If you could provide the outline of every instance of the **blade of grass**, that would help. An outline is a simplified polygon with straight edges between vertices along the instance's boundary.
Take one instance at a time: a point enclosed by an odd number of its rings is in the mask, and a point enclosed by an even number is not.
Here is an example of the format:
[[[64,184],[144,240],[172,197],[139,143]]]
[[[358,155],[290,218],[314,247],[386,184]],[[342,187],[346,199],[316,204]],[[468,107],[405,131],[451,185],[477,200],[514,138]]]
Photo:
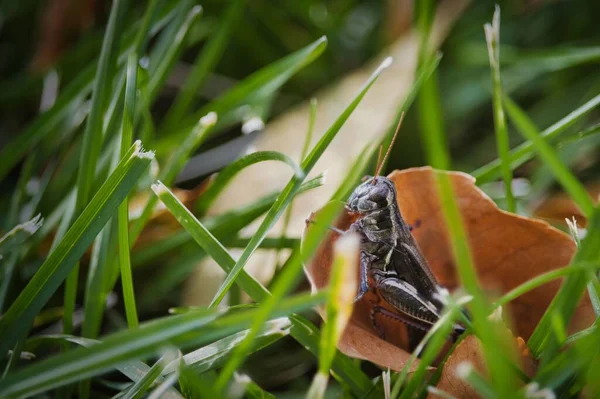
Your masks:
[[[552,332],[552,319],[558,317],[563,326],[567,324],[573,314],[574,310],[588,283],[588,273],[584,270],[566,277],[557,293],[536,327],[527,344],[535,357],[542,357],[543,364],[548,363],[556,353],[562,344]],[[594,212],[588,217],[588,235],[584,238],[578,251],[571,262],[572,265],[591,265],[600,262],[600,228],[600,208],[594,208]]]
[[[20,245],[35,233],[41,227],[44,220],[41,217],[41,213],[28,221],[15,226],[3,236],[0,239],[0,255],[8,253],[11,250]]]
[[[581,106],[570,113],[560,120],[544,130],[540,134],[545,142],[551,142],[565,132],[570,127],[581,120],[598,106],[600,105],[600,94],[591,99]],[[535,153],[533,142],[527,141],[510,151],[510,156],[511,168],[515,169],[534,157]],[[501,161],[497,159],[481,167],[471,173],[476,179],[479,185],[492,181],[501,175]]]
[[[154,383],[163,372],[166,366],[173,361],[179,362],[181,358],[181,354],[179,351],[168,350],[160,359],[158,359],[155,363],[142,378],[135,382],[121,397],[123,399],[140,399],[144,394]]]
[[[500,70],[500,9],[497,4],[494,14],[492,24],[487,23],[484,27],[489,57],[490,66],[492,78],[494,123],[496,136],[496,143],[501,166],[505,189],[505,196],[507,204],[507,210],[514,213],[516,209],[515,199],[512,190],[512,173],[509,155],[510,150],[508,133],[507,129],[502,100],[502,86]]]
[[[62,91],[52,108],[37,117],[33,123],[0,150],[0,180],[4,179],[6,175],[32,147],[38,143],[54,130],[72,111],[73,106],[88,96],[94,83],[98,65],[93,64],[86,68],[72,81]],[[124,42],[121,46],[119,64],[124,63],[124,57],[132,48],[136,48],[138,55],[142,53],[143,47],[140,43],[139,38],[149,38],[172,19],[174,6],[170,3],[162,6],[160,12],[155,11],[156,3],[153,9],[146,9],[160,15],[145,31],[143,28],[150,12],[146,14],[143,26],[136,24],[126,31]],[[139,35],[137,40],[134,35]],[[152,0],[153,4],[158,0]]]
[[[182,137],[188,134],[195,121],[200,117],[210,112],[216,112],[219,116],[219,122],[217,130],[242,120],[247,116],[248,105],[263,101],[271,96],[285,83],[300,70],[315,60],[325,50],[327,43],[326,37],[322,37],[309,45],[259,70],[213,101],[194,113],[181,124],[181,132],[172,134],[160,142],[159,155],[179,146]]]
[[[96,168],[102,147],[103,139],[103,116],[114,77],[118,55],[118,38],[121,33],[122,24],[126,10],[126,0],[115,0],[112,5],[99,59],[92,92],[91,106],[83,136],[77,180],[77,192],[75,216],[79,216],[88,203],[93,193],[92,188],[96,181],[95,176]],[[72,317],[75,305],[79,275],[79,267],[77,263],[67,278],[65,288],[63,325],[64,333],[69,334],[72,330]]]
[[[474,265],[473,259],[450,179],[447,173],[440,171],[435,171],[435,177],[441,205],[458,274],[466,292],[473,297],[472,305],[473,323],[476,334],[481,339],[485,358],[490,377],[500,396],[508,397],[515,392],[514,385],[516,380],[501,355],[502,349],[506,341],[494,327],[488,319],[491,308],[479,284]],[[450,166],[450,155],[447,148],[443,122],[440,97],[436,73],[424,82],[419,100],[419,118],[424,138],[426,157],[429,163],[433,168],[447,170]],[[422,31],[421,48],[427,48],[427,37],[432,25],[421,26]],[[426,65],[427,56],[421,60],[420,65]]]
[[[532,143],[534,149],[540,156],[544,162],[552,171],[565,190],[568,192],[573,200],[586,216],[590,216],[594,208],[594,203],[584,187],[560,160],[555,152],[552,148],[541,136],[539,132],[533,123],[525,113],[508,97],[504,95],[504,102],[506,110],[511,120],[525,139]]]
[[[178,93],[164,120],[162,131],[168,132],[173,130],[176,126],[184,117],[198,92],[221,57],[229,39],[232,31],[236,25],[244,10],[245,0],[234,0],[227,8],[217,31],[199,54],[195,61],[188,77]]]
[[[439,354],[442,348],[451,332],[462,306],[466,306],[467,300],[459,301],[451,301],[445,306],[444,313],[434,325],[426,334],[412,354],[409,360],[403,368],[395,382],[390,397],[395,398],[399,396],[401,387],[403,386],[417,357],[420,356],[419,363],[413,373],[411,373],[411,378],[403,391],[401,397],[408,398],[417,396],[417,390],[424,380],[429,368]],[[460,302],[460,305],[455,302]]]
[[[263,214],[270,208],[277,198],[277,193],[272,193],[249,204],[217,216],[207,218],[201,222],[217,237],[235,236],[237,232]],[[141,248],[135,252],[132,258],[133,266],[143,265],[152,260],[187,243],[191,242],[191,236],[186,232],[182,231],[174,234],[150,246]],[[321,186],[323,180],[322,176],[319,176],[304,183],[298,193],[299,194]]]
[[[360,237],[354,233],[341,237],[334,245],[334,257],[329,285],[329,295],[326,305],[326,320],[322,329],[318,370],[307,393],[307,398],[316,399],[323,399],[326,390],[331,366],[337,350],[338,343],[351,315],[358,285],[358,262],[360,250]]]
[[[69,342],[87,348],[88,348],[103,342],[98,340],[69,335],[57,334],[52,335],[39,335],[32,338],[28,339],[26,343],[28,348],[33,351],[41,344],[48,342]],[[151,369],[146,363],[138,360],[133,360],[121,363],[120,363],[114,368],[135,383],[143,379]],[[174,388],[167,394],[173,398],[183,398]],[[162,376],[157,378],[161,380]]]
[[[193,152],[207,139],[210,132],[217,120],[217,114],[210,113],[200,118],[195,127],[172,155],[160,172],[159,179],[167,185],[171,185],[177,175],[181,170]],[[153,211],[157,201],[157,197],[151,196],[143,208],[141,215],[136,221],[132,228],[130,246],[133,246],[150,217]]]
[[[152,189],[158,198],[175,217],[180,224],[185,228],[192,237],[213,260],[224,270],[231,269],[231,264],[235,263],[232,257],[226,249],[211,233],[204,225],[195,219],[193,215],[165,185],[158,181],[152,185]],[[245,291],[252,297],[265,297],[269,294],[266,288],[255,279],[244,271],[240,277],[240,283],[249,290]]]
[[[260,310],[253,322],[251,331],[246,338],[235,351],[231,358],[222,370],[216,383],[218,390],[222,391],[233,374],[246,357],[252,346],[253,337],[257,335],[276,305],[295,284],[297,277],[301,272],[302,266],[314,253],[327,232],[327,228],[333,221],[343,206],[344,202],[336,201],[330,201],[319,214],[319,222],[314,224],[303,241],[302,250],[293,252],[287,264],[283,269],[278,279],[273,285],[272,295],[264,300],[261,305]],[[358,177],[363,174],[366,165],[371,157],[359,157],[337,191],[344,192],[355,183]],[[312,350],[316,353],[318,344],[315,343]],[[374,148],[367,148],[365,153],[370,153]],[[349,382],[348,378],[343,378],[344,382]],[[366,88],[370,87],[367,83]],[[361,97],[360,93],[357,98]]]
[[[316,121],[317,99],[313,97],[310,103],[309,120],[307,132],[300,155],[300,163],[307,156],[314,130],[314,126]],[[281,231],[280,240],[283,241],[288,229],[292,214],[293,206],[293,201],[292,201],[285,212],[283,224]],[[275,272],[272,281],[276,279],[282,264],[280,257],[281,253],[278,250],[275,256]]]
[[[210,305],[210,307],[214,307],[218,305],[241,271],[250,257],[256,249],[290,202],[302,183],[302,179],[293,177],[284,189],[273,206],[269,211],[249,244],[240,256],[233,269],[227,276]],[[370,77],[354,99],[328,130],[322,137],[307,157],[302,163],[301,167],[306,175],[310,172],[322,154],[336,135],[342,126],[380,74],[391,62],[389,58],[384,61]]]
[[[159,39],[164,40],[165,50],[163,56],[152,58],[157,60],[157,64],[151,64],[149,70],[149,75],[150,79],[148,83],[149,99],[150,103],[153,103],[158,94],[182,51],[191,27],[195,24],[202,12],[202,7],[198,5],[191,7],[193,0],[185,0],[180,3],[183,11],[189,9],[186,13],[184,22],[180,26],[176,17],[173,22],[173,30],[164,32],[165,36]]]
[[[295,178],[302,179],[305,177],[303,170],[287,155],[276,151],[258,151],[245,156],[237,160],[224,168],[210,184],[197,202],[196,207],[196,211],[201,215],[205,214],[221,192],[225,189],[228,183],[240,172],[245,168],[256,163],[268,161],[279,161],[287,164],[293,169]]]
[[[228,239],[235,236],[242,228],[246,226],[269,209],[278,196],[274,193],[249,205],[224,214],[206,220],[206,228],[218,239],[226,239],[225,244],[229,245]],[[176,285],[181,282],[197,267],[198,263],[205,255],[205,251],[202,250],[176,261],[169,261],[149,284],[145,285],[140,298],[148,298],[152,295],[158,295],[166,293]],[[174,240],[168,239],[161,241],[162,248],[154,246],[156,250],[146,250],[143,258],[153,259],[169,250],[173,249],[191,241],[190,234],[184,231],[180,234],[173,236]],[[304,183],[299,193],[311,188],[321,186],[321,176]],[[229,270],[236,263],[232,258],[229,268],[223,270]],[[142,304],[150,301],[142,300]],[[191,225],[197,223],[192,220]]]
[[[78,348],[42,361],[15,372],[0,382],[0,396],[26,396],[45,391],[68,383],[100,374],[132,359],[149,357],[168,343],[181,348],[204,344],[239,331],[248,326],[256,315],[257,309],[251,309],[219,317],[223,312],[207,311],[193,311],[178,315],[166,317],[142,324],[138,329],[121,331],[106,337],[99,344],[86,348]],[[315,295],[301,294],[280,302],[274,316],[281,317],[296,311],[305,310],[324,302],[326,292]]]
[[[154,154],[141,152],[140,143],[136,142],[122,160],[115,171],[104,184],[54,249],[0,321],[0,353],[4,352],[26,333],[35,316],[42,308],[80,258],[107,221],[115,212],[118,205],[131,189],[148,166]]]
[[[225,360],[229,357],[231,352],[247,335],[250,330],[245,330],[229,336],[187,354],[182,358],[188,368],[198,374],[204,373],[212,369],[220,367]],[[269,321],[266,325],[261,335],[256,337],[258,341],[254,349],[259,350],[288,335],[290,330],[291,324],[289,318],[282,318]],[[174,372],[179,365],[177,361],[173,361],[164,368],[161,374],[165,375]]]
[[[336,375],[349,385],[355,394],[360,396],[370,388],[370,381],[361,370],[345,356],[338,354],[334,361],[333,368]],[[319,352],[319,330],[309,321],[298,315],[294,315],[290,318],[293,324],[291,336],[307,349],[317,356]],[[169,202],[173,206],[172,213],[176,211],[185,222],[183,226],[198,243],[201,247],[207,247],[207,239],[210,240],[210,234],[178,200]],[[249,294],[252,299],[258,302],[265,301],[271,294],[260,283],[255,280],[243,269],[237,282],[244,291]],[[339,188],[347,191],[349,186],[357,182],[364,172],[369,157],[360,157],[348,176],[347,184]],[[219,242],[213,242],[212,248],[219,251],[224,258],[228,258],[227,263],[221,266],[225,272],[230,272],[235,264],[235,260],[225,251],[218,250]],[[163,195],[169,195],[166,191]]]
[[[583,271],[600,269],[600,263],[577,263],[560,268],[544,273],[533,278],[512,289],[495,302],[494,305],[497,307],[503,306],[517,298],[534,289],[544,285],[554,280]]]
[[[118,208],[118,224],[119,258],[124,302],[127,321],[129,328],[136,328],[139,324],[136,308],[130,257],[129,232],[129,214],[128,209],[129,203],[127,195]],[[121,158],[125,156],[128,148],[133,140],[133,119],[135,111],[135,107],[137,80],[137,68],[138,60],[136,52],[129,55],[127,66],[127,79],[125,95],[125,104],[123,114],[123,119],[121,129],[121,141],[120,150]]]

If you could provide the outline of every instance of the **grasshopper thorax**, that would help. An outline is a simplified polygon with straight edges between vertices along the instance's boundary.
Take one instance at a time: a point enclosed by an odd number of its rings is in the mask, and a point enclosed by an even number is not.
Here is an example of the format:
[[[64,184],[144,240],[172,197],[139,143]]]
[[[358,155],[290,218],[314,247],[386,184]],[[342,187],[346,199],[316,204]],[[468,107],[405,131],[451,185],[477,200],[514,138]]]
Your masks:
[[[362,214],[369,213],[387,208],[396,203],[396,191],[393,182],[387,178],[382,176],[377,176],[373,177],[367,176],[364,182],[355,189],[348,200],[346,207],[350,212]]]

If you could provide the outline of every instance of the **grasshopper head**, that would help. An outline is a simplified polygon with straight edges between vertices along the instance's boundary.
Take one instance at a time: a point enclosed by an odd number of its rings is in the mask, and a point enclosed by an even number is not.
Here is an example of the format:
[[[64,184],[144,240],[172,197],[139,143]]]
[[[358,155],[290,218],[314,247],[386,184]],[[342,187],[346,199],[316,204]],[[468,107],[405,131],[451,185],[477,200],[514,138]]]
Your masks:
[[[364,180],[353,192],[347,202],[346,208],[351,212],[356,213],[366,213],[386,208],[396,202],[396,191],[393,183],[388,178],[381,176],[377,176],[373,177],[367,176]]]

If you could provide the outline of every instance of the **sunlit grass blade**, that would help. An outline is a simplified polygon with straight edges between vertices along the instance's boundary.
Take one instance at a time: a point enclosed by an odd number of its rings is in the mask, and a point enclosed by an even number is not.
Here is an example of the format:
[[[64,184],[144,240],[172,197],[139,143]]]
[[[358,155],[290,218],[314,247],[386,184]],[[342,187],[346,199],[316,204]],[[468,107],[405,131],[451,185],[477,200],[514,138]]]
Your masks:
[[[502,86],[500,70],[500,7],[496,6],[492,23],[485,24],[484,28],[487,44],[492,78],[494,123],[495,127],[497,149],[499,158],[501,162],[501,166],[505,189],[506,207],[509,212],[515,212],[516,208],[515,199],[512,190],[512,173],[509,155],[510,146],[503,106],[502,97]]]
[[[529,118],[508,96],[504,97],[505,108],[511,120],[515,125],[517,129],[528,141],[532,143],[534,149],[544,161],[544,162],[552,171],[557,179],[585,215],[590,216],[594,208],[594,203],[587,192],[585,188],[561,161],[554,150],[543,138],[533,123]]]
[[[568,323],[588,283],[588,274],[585,269],[566,277],[556,295],[544,314],[528,341],[528,345],[535,357],[541,357],[546,364],[556,353],[562,344],[553,333],[552,324],[553,318],[558,318],[564,327]],[[600,262],[600,228],[600,209],[596,207],[588,219],[588,234],[583,240],[571,263],[573,265],[594,265]]]
[[[78,348],[39,362],[9,375],[0,382],[0,396],[26,396],[41,392],[79,380],[101,374],[106,371],[112,369],[118,364],[134,359],[148,357],[169,343],[182,349],[192,346],[204,345],[246,328],[255,317],[257,310],[255,309],[219,317],[223,312],[207,311],[194,311],[179,315],[170,316],[142,324],[138,329],[119,332],[106,337],[98,344],[88,348]],[[309,309],[324,301],[326,293],[314,295],[301,294],[280,302],[273,317],[282,317],[294,312]]]
[[[549,127],[543,130],[540,134],[544,141],[551,142],[567,131],[571,126],[580,121],[598,106],[600,105],[600,94],[599,94]],[[501,176],[501,161],[497,159],[481,167],[471,173],[476,179],[478,185],[492,181]],[[511,150],[510,153],[511,167],[513,170],[534,157],[536,153],[532,142],[527,141]]]
[[[245,156],[235,161],[220,171],[216,178],[211,181],[209,185],[196,204],[196,209],[199,214],[204,214],[210,207],[219,195],[226,187],[229,182],[240,172],[245,168],[256,163],[268,161],[278,161],[288,164],[293,170],[295,177],[299,179],[304,179],[305,175],[302,169],[287,155],[276,151],[259,151]]]
[[[62,239],[52,251],[46,260],[2,318],[0,322],[0,353],[4,352],[26,333],[36,315],[43,307],[49,298],[53,294],[108,220],[116,211],[118,205],[131,189],[148,166],[153,157],[153,153],[146,153],[141,150],[141,144],[137,141],[130,149],[113,173],[96,194]]]
[[[227,276],[211,303],[211,307],[218,305],[237,277],[250,257],[256,249],[290,202],[302,183],[302,179],[294,177],[290,181],[286,186],[273,206],[269,211],[249,244],[239,258],[234,268]],[[315,164],[331,142],[347,119],[357,106],[373,83],[385,68],[391,63],[391,59],[386,59],[380,66],[371,76],[355,98],[317,143],[305,160],[303,160],[301,167],[306,174],[310,173]]]
[[[235,0],[230,4],[221,21],[218,30],[198,55],[188,77],[178,93],[164,120],[162,131],[171,131],[184,117],[198,92],[221,57],[224,51],[232,31],[236,25],[238,20],[242,15],[245,3],[245,0]]]
[[[360,248],[360,241],[359,236],[350,234],[342,237],[335,243],[333,264],[329,284],[329,296],[326,306],[326,319],[322,330],[318,371],[314,377],[306,398],[318,399],[323,398],[327,387],[331,365],[335,356],[339,340],[351,316],[358,285],[358,263]]]
[[[219,340],[211,344],[198,349],[185,355],[183,359],[188,368],[198,374],[200,374],[212,369],[220,367],[229,357],[231,351],[248,335],[248,330],[245,330]],[[270,321],[266,323],[264,329],[260,335],[256,337],[257,341],[254,349],[259,350],[288,335],[290,331],[291,324],[289,318],[283,318]],[[165,375],[174,372],[179,366],[178,362],[174,361],[166,366],[161,374]]]

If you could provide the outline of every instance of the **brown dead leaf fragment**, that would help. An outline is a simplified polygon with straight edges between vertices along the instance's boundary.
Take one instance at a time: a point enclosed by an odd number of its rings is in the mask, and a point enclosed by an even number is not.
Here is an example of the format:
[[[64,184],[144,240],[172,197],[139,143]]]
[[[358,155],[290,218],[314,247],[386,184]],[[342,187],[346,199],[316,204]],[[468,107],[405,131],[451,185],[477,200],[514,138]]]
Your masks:
[[[463,218],[479,279],[490,295],[499,295],[542,273],[567,265],[575,251],[575,245],[570,237],[544,222],[508,213],[501,210],[480,190],[474,185],[474,177],[458,172],[448,172],[454,187],[458,205]],[[451,290],[456,289],[459,284],[438,195],[433,169],[427,167],[392,172],[388,177],[395,183],[399,206],[404,218],[413,228],[413,234],[434,274],[441,284]],[[394,370],[400,370],[408,358],[406,332],[405,326],[397,321],[375,315],[379,330],[374,327],[372,310],[374,302],[380,301],[376,293],[371,291],[356,303],[349,325],[340,342],[340,350],[350,356],[364,359]],[[560,282],[555,281],[521,296],[507,306],[506,311],[512,316],[515,335],[528,338],[558,289]],[[332,244],[340,235],[332,230],[318,249],[311,262],[304,266],[314,291],[326,287],[329,279],[329,269],[332,258]],[[587,296],[578,306],[574,318],[579,324],[571,330],[589,325],[595,318]],[[334,225],[345,232],[353,221],[353,216],[343,212]],[[517,338],[514,345],[529,358],[524,339]],[[534,368],[533,362],[524,362],[524,371],[531,372]]]

